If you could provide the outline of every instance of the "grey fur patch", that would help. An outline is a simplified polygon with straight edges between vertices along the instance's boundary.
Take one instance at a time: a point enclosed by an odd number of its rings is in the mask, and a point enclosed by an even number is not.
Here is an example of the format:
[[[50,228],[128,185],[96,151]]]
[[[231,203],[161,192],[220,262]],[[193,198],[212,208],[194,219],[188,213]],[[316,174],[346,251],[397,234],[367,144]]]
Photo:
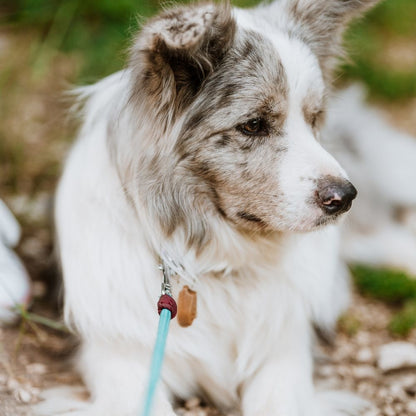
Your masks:
[[[147,23],[136,39],[130,53],[130,65],[135,75],[134,89],[132,95],[132,101],[143,100],[143,93],[151,108],[165,123],[165,127],[190,104],[197,94],[207,76],[217,68],[233,42],[236,26],[235,22],[231,15],[230,6],[217,6],[207,4],[199,6],[176,7],[163,13]]]
[[[326,113],[325,110],[325,97],[317,96],[318,97],[308,94],[304,100],[302,109],[305,121],[311,126],[316,136],[324,123]]]
[[[276,188],[275,180],[267,177],[267,172],[275,166],[286,147],[283,137],[288,95],[288,86],[285,72],[277,52],[270,42],[256,33],[242,30],[237,34],[235,43],[226,56],[220,68],[207,79],[195,102],[191,106],[175,149],[180,161],[181,168],[203,179],[216,194],[214,200],[210,201],[221,215],[240,227],[251,231],[268,230],[267,218],[272,218],[279,197],[275,194]],[[257,117],[263,117],[270,126],[270,133],[264,137],[245,136],[236,128],[242,123]],[[264,217],[261,213],[268,211]]]
[[[263,222],[261,218],[258,217],[253,214],[248,213],[244,211],[241,211],[237,213],[237,216],[247,221],[259,223],[261,223]]]
[[[152,212],[157,214],[162,230],[168,236],[181,226],[185,231],[188,245],[201,249],[210,239],[210,216],[218,216],[245,230],[263,231],[268,229],[267,219],[273,217],[278,199],[276,180],[272,172],[287,147],[283,137],[286,114],[288,90],[286,75],[277,52],[271,43],[256,33],[240,30],[217,68],[207,75],[200,89],[186,109],[185,120],[169,162],[158,159],[143,161],[142,168],[146,163],[146,180],[150,185],[143,190],[143,197],[151,207]],[[270,125],[270,134],[266,137],[245,137],[236,127],[254,117],[264,117]],[[238,212],[250,212],[244,219]]]
[[[226,134],[223,134],[220,139],[217,140],[216,143],[219,147],[224,147],[232,143],[232,140],[230,136]]]
[[[282,133],[286,114],[286,106],[288,94],[288,84],[285,71],[275,49],[271,43],[254,32],[240,30],[235,43],[224,59],[221,70],[213,73],[204,84],[204,88],[193,107],[196,111],[191,111],[184,125],[180,140],[177,147],[179,153],[183,154],[186,142],[196,135],[200,135],[200,130],[210,124],[216,124],[218,132],[228,129],[257,116],[272,117],[273,133]],[[234,125],[230,125],[230,120],[234,120]],[[212,119],[217,116],[217,120]]]
[[[262,8],[262,13],[269,21],[273,19],[274,13],[286,16],[284,17],[274,17],[275,21],[287,32],[293,37],[302,41],[308,45],[317,56],[326,79],[329,80],[333,67],[336,62],[336,58],[343,55],[341,47],[343,32],[352,19],[356,18],[382,0],[281,0],[272,2],[269,6]]]

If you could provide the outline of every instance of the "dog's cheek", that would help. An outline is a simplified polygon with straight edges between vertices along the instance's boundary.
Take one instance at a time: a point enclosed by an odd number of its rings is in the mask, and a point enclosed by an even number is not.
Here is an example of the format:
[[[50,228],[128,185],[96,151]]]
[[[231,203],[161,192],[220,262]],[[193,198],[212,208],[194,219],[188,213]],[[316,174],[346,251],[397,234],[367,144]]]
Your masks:
[[[205,155],[206,160],[198,165],[203,168],[200,172],[208,180],[215,191],[216,203],[225,217],[242,228],[252,231],[269,231],[275,229],[276,218],[280,213],[279,204],[281,199],[279,181],[278,164],[278,157],[272,157],[273,153],[264,148],[264,152],[241,152],[237,144],[235,148],[219,151],[210,155]]]
[[[319,176],[319,169],[314,162],[313,158],[303,157],[302,152],[294,148],[289,151],[281,162],[280,177],[280,182],[281,192],[284,196],[283,201],[279,215],[280,223],[280,227],[284,230],[290,230],[307,231],[313,228],[317,219],[322,214],[312,201],[315,192],[316,182],[315,178]]]

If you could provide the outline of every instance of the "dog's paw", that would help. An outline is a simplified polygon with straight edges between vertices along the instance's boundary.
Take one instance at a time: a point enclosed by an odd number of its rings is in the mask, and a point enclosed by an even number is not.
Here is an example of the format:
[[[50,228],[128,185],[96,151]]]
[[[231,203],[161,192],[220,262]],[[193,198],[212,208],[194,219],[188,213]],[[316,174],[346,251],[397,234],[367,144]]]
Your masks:
[[[341,391],[323,391],[317,393],[317,408],[316,415],[323,416],[364,416],[375,407],[371,403],[352,393]]]
[[[41,401],[31,408],[33,416],[62,416],[66,415],[77,416],[85,416],[90,415],[87,411],[88,407],[87,394],[84,388],[79,386],[76,387],[63,386],[57,387],[46,390],[41,394]]]

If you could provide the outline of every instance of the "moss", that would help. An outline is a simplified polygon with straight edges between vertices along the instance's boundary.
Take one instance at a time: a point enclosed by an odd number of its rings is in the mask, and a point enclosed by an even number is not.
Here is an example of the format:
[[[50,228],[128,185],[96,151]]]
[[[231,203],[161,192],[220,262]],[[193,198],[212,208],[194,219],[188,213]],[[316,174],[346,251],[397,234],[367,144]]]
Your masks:
[[[416,327],[416,298],[407,302],[401,311],[396,314],[392,319],[389,325],[389,329],[392,334],[398,336],[404,336],[408,335],[411,330]]]
[[[397,271],[385,269],[373,269],[373,268],[361,265],[357,265],[351,267],[355,282],[360,292],[365,295],[393,304],[401,303],[409,299],[416,298],[416,281],[406,276],[405,273]]]
[[[351,268],[355,283],[360,293],[364,295],[399,307],[399,311],[393,317],[388,328],[392,334],[398,336],[406,336],[412,329],[416,327],[416,281],[410,278],[401,272],[384,269],[374,269],[366,266],[356,265]]]
[[[359,330],[361,326],[361,323],[357,317],[351,314],[346,314],[342,315],[339,319],[337,324],[338,330],[342,332],[351,337],[355,335]]]

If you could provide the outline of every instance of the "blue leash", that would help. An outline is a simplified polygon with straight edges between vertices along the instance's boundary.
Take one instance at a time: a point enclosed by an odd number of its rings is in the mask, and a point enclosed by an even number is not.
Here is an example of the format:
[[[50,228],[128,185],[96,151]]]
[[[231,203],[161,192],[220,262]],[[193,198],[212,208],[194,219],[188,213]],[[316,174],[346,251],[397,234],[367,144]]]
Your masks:
[[[176,316],[177,310],[177,306],[175,301],[171,295],[170,276],[170,270],[164,266],[160,266],[163,273],[162,294],[158,302],[158,310],[160,317],[156,339],[151,363],[149,380],[144,402],[143,410],[140,416],[151,416],[153,404],[158,382],[159,381],[164,357],[166,342],[169,330],[170,320]]]
[[[161,311],[156,341],[152,358],[150,376],[148,384],[142,416],[151,416],[152,407],[157,385],[159,380],[164,356],[165,348],[171,317],[171,313],[169,309],[164,309]]]

